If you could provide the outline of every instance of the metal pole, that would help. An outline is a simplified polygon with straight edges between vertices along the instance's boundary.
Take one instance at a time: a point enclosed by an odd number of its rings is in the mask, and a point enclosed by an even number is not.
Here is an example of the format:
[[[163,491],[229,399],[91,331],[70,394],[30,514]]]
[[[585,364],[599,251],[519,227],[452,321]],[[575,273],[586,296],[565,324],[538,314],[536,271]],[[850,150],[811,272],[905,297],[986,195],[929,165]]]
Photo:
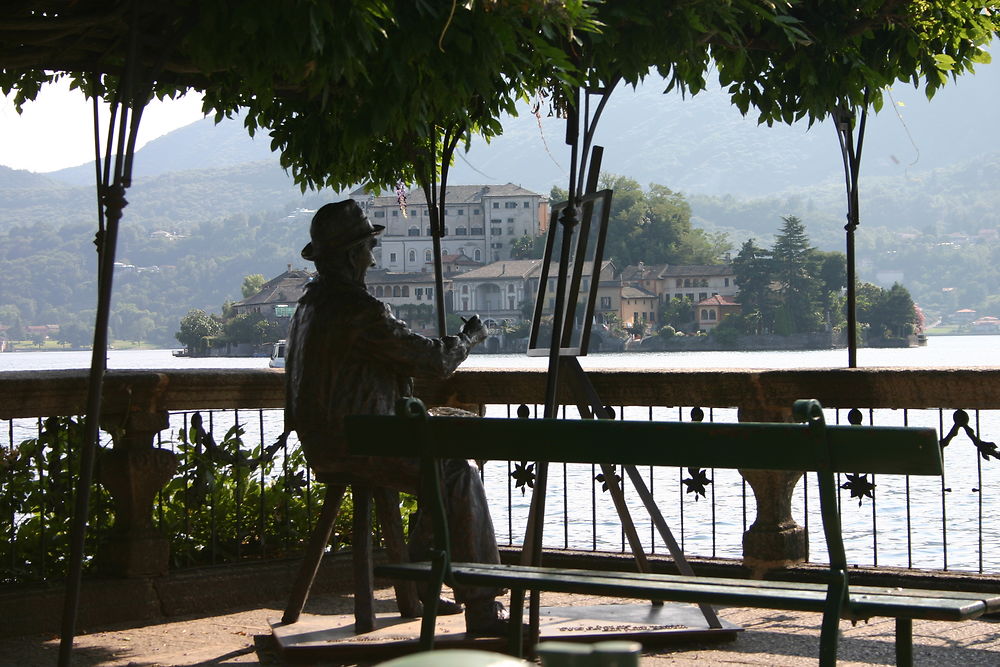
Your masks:
[[[848,204],[846,231],[846,247],[847,281],[846,292],[847,304],[848,368],[857,368],[857,324],[856,289],[855,232],[860,223],[859,208],[859,174],[869,98],[869,93],[866,89],[864,99],[864,106],[858,126],[857,142],[854,141],[854,131],[853,122],[856,114],[845,106],[839,107],[834,113],[835,127],[840,145],[844,170]]]

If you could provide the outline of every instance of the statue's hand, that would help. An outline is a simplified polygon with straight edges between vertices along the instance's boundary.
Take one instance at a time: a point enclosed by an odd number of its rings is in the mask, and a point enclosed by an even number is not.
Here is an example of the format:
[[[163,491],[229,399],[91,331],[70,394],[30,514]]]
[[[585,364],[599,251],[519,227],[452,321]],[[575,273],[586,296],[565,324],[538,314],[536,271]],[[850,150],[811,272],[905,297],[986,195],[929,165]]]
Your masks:
[[[463,320],[464,324],[461,332],[468,340],[470,345],[475,345],[480,343],[488,337],[488,333],[486,328],[478,316],[479,315],[475,315],[467,320]]]

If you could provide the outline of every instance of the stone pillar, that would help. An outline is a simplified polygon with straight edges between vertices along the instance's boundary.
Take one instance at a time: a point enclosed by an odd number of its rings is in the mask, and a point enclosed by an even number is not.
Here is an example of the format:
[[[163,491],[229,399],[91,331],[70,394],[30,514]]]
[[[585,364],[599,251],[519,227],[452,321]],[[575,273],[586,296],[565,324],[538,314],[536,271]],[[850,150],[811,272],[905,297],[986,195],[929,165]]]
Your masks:
[[[104,415],[101,427],[113,435],[113,449],[100,452],[98,479],[111,494],[115,508],[115,521],[109,541],[100,547],[97,557],[101,569],[109,573],[125,577],[156,576],[166,574],[169,566],[169,540],[161,535],[153,525],[152,514],[153,502],[157,494],[172,477],[178,465],[174,453],[154,446],[157,433],[169,426],[167,411],[154,410],[147,412],[132,412],[126,415]]]
[[[806,529],[796,523],[791,514],[791,497],[797,483],[802,476],[801,472],[758,470],[739,470],[753,491],[756,502],[756,520],[743,535],[743,564],[750,570],[752,578],[762,578],[767,571],[808,560],[808,537]],[[739,421],[775,422],[791,421],[791,405],[786,408],[740,408]]]

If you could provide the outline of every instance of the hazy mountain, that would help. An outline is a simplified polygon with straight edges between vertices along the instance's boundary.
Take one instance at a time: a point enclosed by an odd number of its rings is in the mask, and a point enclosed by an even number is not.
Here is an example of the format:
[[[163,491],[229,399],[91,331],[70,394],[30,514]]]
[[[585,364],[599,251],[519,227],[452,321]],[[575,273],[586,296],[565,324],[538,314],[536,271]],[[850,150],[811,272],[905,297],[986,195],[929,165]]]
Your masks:
[[[836,135],[830,124],[759,127],[754,118],[743,118],[718,87],[692,97],[661,93],[661,84],[651,80],[636,90],[625,88],[615,91],[598,127],[596,142],[606,147],[603,171],[629,176],[644,185],[655,182],[686,193],[693,202],[728,196],[751,201],[798,198],[828,210],[827,202],[842,196],[843,170]],[[153,141],[138,151],[127,216],[145,226],[182,228],[206,219],[296,205],[303,197],[270,149],[266,133],[249,139],[239,118],[217,124],[206,118]],[[996,150],[992,130],[1000,96],[1000,67],[983,65],[976,74],[949,85],[929,104],[922,92],[901,84],[893,88],[881,113],[869,119],[862,162],[862,195],[870,196],[869,188],[911,192],[920,216],[936,171],[990,163],[987,154]],[[449,178],[452,184],[513,182],[545,194],[553,185],[566,186],[569,151],[563,142],[564,122],[543,114],[538,118],[526,112],[505,122],[505,134],[489,144],[479,141],[457,160]],[[55,219],[74,220],[93,218],[93,164],[42,174],[0,168],[0,227]],[[757,225],[727,224],[695,206],[695,214],[711,227],[746,229]],[[877,223],[894,226],[902,223],[892,210]],[[996,172],[988,172],[983,179],[991,193]],[[952,195],[963,184],[947,182]],[[835,203],[832,209],[841,221],[843,215]]]
[[[718,87],[685,99],[675,92],[664,96],[659,85],[651,81],[636,89],[616,89],[599,123],[595,142],[605,147],[603,171],[626,175],[644,184],[655,182],[689,194],[710,194],[758,197],[826,182],[843,184],[843,168],[835,130],[828,121],[809,128],[807,122],[769,127],[758,125],[754,115],[744,118]],[[869,118],[863,151],[863,177],[895,177],[904,180],[915,171],[931,171],[996,148],[993,138],[996,112],[1000,105],[1000,66],[981,66],[974,77],[965,77],[941,90],[929,104],[923,92],[900,83],[887,94],[883,111]],[[568,149],[563,143],[563,121],[543,116],[539,120],[528,112],[504,123],[505,133],[487,146],[479,142],[454,167],[455,182],[478,182],[487,176],[498,181],[512,181],[544,193],[553,185],[564,187],[568,174]]]
[[[269,160],[274,157],[270,150],[270,138],[265,134],[259,134],[253,138],[249,137],[241,119],[237,118],[216,124],[212,118],[205,118],[149,142],[137,151],[133,176],[135,180],[145,179],[171,172],[234,167],[241,164]],[[51,172],[46,175],[60,181],[74,185],[92,186],[94,182],[93,161],[87,164]]]

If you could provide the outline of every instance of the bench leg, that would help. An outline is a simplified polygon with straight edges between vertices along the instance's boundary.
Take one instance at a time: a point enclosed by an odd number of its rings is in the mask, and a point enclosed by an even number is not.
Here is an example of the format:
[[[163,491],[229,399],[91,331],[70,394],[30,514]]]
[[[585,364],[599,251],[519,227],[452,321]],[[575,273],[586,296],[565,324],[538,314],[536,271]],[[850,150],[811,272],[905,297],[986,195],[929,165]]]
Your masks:
[[[820,641],[820,667],[834,667],[837,663],[837,659],[839,639],[840,615],[846,597],[848,580],[846,572],[842,570],[835,570],[830,573],[831,579],[828,586],[825,608],[822,619]]]
[[[380,487],[374,490],[375,509],[390,562],[401,563],[408,561],[405,541],[403,537],[402,523],[399,511],[399,493],[391,489]],[[421,607],[415,583],[408,581],[393,581],[397,604],[401,617],[414,618],[421,616]]]
[[[372,631],[375,626],[373,582],[371,514],[371,487],[356,483],[352,485],[353,509],[352,542],[352,555],[354,579],[354,598],[355,632],[359,634]]]
[[[523,611],[525,595],[524,589],[519,589],[512,588],[510,595],[509,619],[510,635],[508,639],[508,653],[513,656],[519,658],[523,656]]]
[[[895,618],[896,630],[896,665],[909,667],[913,665],[912,628],[912,619],[908,618]]]
[[[326,548],[329,543],[333,529],[346,489],[346,485],[327,485],[325,498],[319,518],[306,548],[305,556],[294,583],[282,619],[282,623],[289,624],[297,622],[308,596]]]

